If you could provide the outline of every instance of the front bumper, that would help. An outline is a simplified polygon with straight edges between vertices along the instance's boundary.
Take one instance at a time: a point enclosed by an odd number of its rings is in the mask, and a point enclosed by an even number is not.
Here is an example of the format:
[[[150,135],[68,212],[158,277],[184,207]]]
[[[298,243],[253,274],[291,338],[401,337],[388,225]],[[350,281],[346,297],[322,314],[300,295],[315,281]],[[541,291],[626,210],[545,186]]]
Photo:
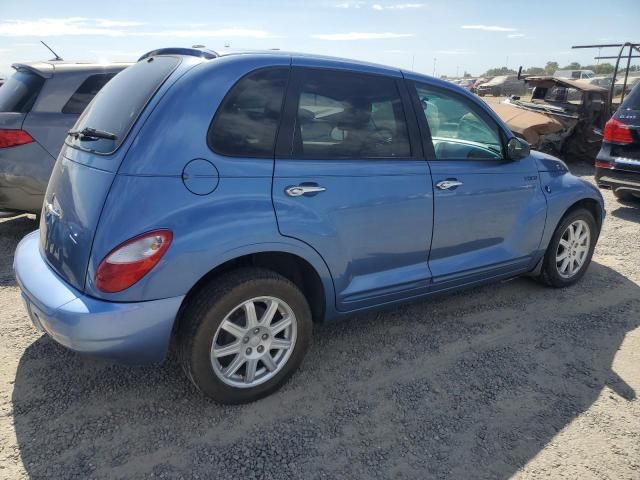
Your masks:
[[[160,362],[166,357],[175,318],[184,296],[144,302],[120,303],[99,300],[85,295],[62,280],[45,262],[39,251],[39,236],[37,231],[26,236],[17,247],[14,259],[14,270],[28,312],[35,326],[48,334],[53,340],[74,351],[118,360],[127,363],[139,364]]]
[[[631,192],[636,194],[640,194],[640,173],[630,172],[626,172],[614,169],[609,169],[598,167],[596,167],[595,179],[598,186],[611,189],[614,191],[621,191]]]

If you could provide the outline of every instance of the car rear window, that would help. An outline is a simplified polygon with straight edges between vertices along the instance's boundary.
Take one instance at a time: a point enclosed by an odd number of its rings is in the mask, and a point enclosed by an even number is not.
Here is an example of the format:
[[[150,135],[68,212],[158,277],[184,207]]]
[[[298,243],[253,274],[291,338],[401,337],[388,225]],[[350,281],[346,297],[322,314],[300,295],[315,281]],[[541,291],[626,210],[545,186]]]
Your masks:
[[[208,141],[211,148],[217,153],[228,156],[262,158],[268,158],[273,156],[275,138],[280,119],[284,93],[289,72],[289,68],[269,68],[255,71],[244,77],[233,87],[220,106],[208,133]]]
[[[0,88],[0,112],[11,112],[24,113],[30,111],[45,81],[45,79],[32,72],[23,70],[19,70],[10,77]]]
[[[73,94],[62,109],[62,112],[66,114],[81,114],[97,93],[103,88],[106,83],[114,77],[116,72],[109,73],[95,74],[88,77],[83,82]]]
[[[621,110],[627,110],[640,111],[640,82],[637,82],[634,87],[625,99],[620,109]]]
[[[87,128],[104,131],[115,135],[115,140],[110,139],[81,136],[67,136],[67,144],[74,147],[103,154],[108,154],[113,152],[122,144],[133,125],[148,102],[178,65],[180,61],[178,57],[168,56],[159,56],[146,59],[122,71],[104,86],[91,102],[73,127],[73,131],[81,131]]]

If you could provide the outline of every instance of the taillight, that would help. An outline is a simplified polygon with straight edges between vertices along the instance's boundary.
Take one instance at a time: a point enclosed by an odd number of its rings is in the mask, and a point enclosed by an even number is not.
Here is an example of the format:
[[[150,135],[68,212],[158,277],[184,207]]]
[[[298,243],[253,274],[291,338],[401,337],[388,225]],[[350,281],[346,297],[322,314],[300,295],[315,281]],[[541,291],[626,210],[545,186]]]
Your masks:
[[[612,118],[606,123],[604,131],[604,140],[611,143],[624,144],[628,144],[633,142],[633,138],[630,127],[627,125],[614,118]]]
[[[599,168],[610,169],[614,169],[614,164],[608,161],[596,160],[595,162],[595,166]]]
[[[33,142],[34,140],[28,132],[24,130],[14,129],[0,129],[0,148],[5,148],[17,146]]]
[[[172,239],[172,232],[168,230],[157,230],[132,238],[114,249],[102,260],[96,272],[96,287],[103,292],[112,293],[124,290],[136,283],[150,271],[159,261],[170,246]]]

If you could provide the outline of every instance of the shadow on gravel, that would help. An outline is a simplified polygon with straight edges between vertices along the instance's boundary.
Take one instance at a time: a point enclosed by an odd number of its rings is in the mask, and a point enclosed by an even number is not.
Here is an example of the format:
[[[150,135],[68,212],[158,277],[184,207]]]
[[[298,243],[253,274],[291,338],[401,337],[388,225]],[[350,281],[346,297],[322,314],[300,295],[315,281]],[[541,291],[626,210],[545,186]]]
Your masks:
[[[16,285],[12,266],[15,249],[20,240],[28,233],[39,228],[34,220],[26,216],[0,220],[0,287]]]
[[[594,263],[581,283],[572,288],[552,291],[524,278],[379,313],[364,314],[342,323],[317,327],[312,348],[302,368],[281,391],[255,404],[225,408],[205,399],[191,386],[173,360],[159,367],[131,368],[86,358],[67,351],[43,336],[29,346],[20,360],[13,392],[13,415],[21,460],[31,478],[109,478],[162,476],[178,478],[509,478],[537,454],[557,433],[590,407],[606,387],[627,401],[637,395],[612,369],[613,359],[627,333],[640,325],[640,287],[610,268]]]
[[[612,215],[623,220],[635,222],[640,224],[640,201],[635,202],[619,202],[620,206],[612,211],[611,214]]]

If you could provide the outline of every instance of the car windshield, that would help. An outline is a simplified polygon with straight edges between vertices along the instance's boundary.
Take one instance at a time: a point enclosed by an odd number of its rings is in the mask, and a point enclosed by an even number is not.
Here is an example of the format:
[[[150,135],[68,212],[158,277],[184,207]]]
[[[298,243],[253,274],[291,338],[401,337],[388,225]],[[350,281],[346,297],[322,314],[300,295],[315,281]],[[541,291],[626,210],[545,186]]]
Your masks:
[[[9,78],[7,82],[0,87],[0,112],[26,112],[30,111],[44,83],[44,79],[36,74],[25,70],[19,70],[14,75]]]
[[[94,98],[79,119],[71,132],[76,134],[67,137],[67,144],[74,147],[104,154],[112,153],[122,144],[131,128],[148,102],[176,67],[180,61],[178,57],[167,56],[149,57],[124,70],[107,83]],[[83,132],[94,131],[107,133],[108,135],[91,135]]]
[[[634,111],[640,111],[640,82],[638,82],[625,99],[619,110]]]
[[[582,103],[582,92],[575,88],[570,88],[562,86],[557,85],[548,89],[544,97],[544,102],[557,103],[569,103],[578,105]]]
[[[487,85],[497,85],[505,82],[508,78],[508,76],[499,76],[494,78],[487,83]]]

